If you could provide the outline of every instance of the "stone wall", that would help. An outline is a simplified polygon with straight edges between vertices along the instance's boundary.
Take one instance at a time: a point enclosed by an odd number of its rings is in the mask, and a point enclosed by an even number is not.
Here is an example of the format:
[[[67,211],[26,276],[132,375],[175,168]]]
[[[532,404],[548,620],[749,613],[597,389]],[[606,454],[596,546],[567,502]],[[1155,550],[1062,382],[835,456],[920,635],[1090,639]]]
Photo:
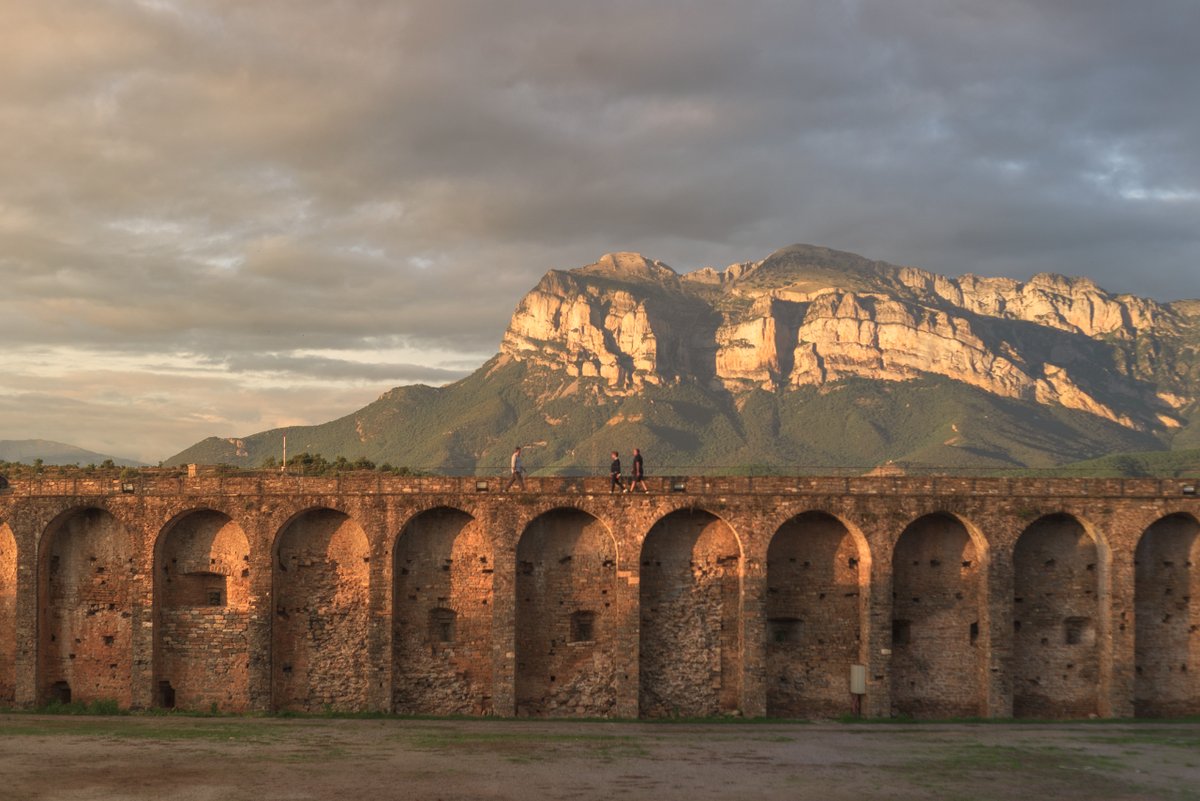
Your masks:
[[[528,493],[500,493],[502,480],[459,477],[402,478],[365,474],[310,479],[276,474],[165,476],[147,471],[131,482],[94,478],[17,481],[0,493],[0,705],[111,699],[126,707],[239,710],[347,710],[545,716],[765,715],[799,717],[900,714],[1063,717],[1195,714],[1200,711],[1200,521],[1200,505],[1191,482],[1171,480],[980,479],[963,477],[761,478],[652,478],[649,494],[609,496],[605,479],[529,479]],[[850,666],[865,669],[865,696],[850,695]]]

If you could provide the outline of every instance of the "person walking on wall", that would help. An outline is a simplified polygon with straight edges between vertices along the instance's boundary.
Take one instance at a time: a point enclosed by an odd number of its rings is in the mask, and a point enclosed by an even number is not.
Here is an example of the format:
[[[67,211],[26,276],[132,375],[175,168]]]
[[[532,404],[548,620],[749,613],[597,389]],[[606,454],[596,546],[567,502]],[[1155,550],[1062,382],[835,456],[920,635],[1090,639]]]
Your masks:
[[[521,446],[516,446],[510,460],[510,467],[511,473],[509,481],[504,490],[506,493],[510,490],[515,482],[520,484],[520,491],[525,492],[526,488],[524,477],[525,471],[523,463]]]
[[[618,486],[623,494],[628,491],[624,484],[621,475],[621,465],[618,452],[613,450],[611,454],[612,460],[610,467],[610,476],[611,480],[610,489],[610,494],[616,493]]]
[[[630,492],[635,491],[640,484],[642,493],[648,493],[648,489],[644,482],[644,460],[639,448],[633,448],[634,453],[630,486]]]

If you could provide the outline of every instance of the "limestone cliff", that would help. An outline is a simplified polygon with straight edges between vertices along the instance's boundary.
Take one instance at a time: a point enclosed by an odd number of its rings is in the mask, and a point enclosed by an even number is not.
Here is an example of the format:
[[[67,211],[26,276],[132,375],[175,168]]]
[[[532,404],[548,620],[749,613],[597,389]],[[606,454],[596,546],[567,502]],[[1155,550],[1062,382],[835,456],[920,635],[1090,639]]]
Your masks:
[[[1196,402],[1194,337],[1183,335],[1195,328],[1190,307],[1107,293],[1090,280],[1045,274],[1023,281],[967,275],[955,279],[815,247],[792,246],[758,262],[679,275],[662,263],[631,253],[609,254],[593,265],[570,271],[552,271],[520,302],[501,344],[502,355],[568,378],[597,378],[611,395],[630,395],[647,387],[695,379],[734,395],[760,388],[779,393],[807,385],[821,386],[852,377],[899,382],[931,375],[952,379],[998,396],[1083,411],[1135,430],[1165,430],[1181,425],[1180,410]]]

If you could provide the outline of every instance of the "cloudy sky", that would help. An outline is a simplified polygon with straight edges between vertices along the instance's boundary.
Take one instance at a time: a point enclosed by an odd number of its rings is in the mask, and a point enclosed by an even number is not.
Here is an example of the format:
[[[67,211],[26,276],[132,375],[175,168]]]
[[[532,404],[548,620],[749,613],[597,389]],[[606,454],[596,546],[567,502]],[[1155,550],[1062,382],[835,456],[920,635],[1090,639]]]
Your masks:
[[[0,0],[0,439],[46,438],[156,463],[207,435],[230,436],[341,417],[403,382],[442,383],[465,375],[493,353],[514,305],[547,269],[581,266],[612,250],[637,250],[683,271],[758,259],[792,242],[807,242],[942,272],[1026,277],[1041,270],[1091,276],[1108,289],[1167,299],[1200,296],[1200,10],[1194,0],[1130,2],[1031,0],[796,0],[416,1]]]

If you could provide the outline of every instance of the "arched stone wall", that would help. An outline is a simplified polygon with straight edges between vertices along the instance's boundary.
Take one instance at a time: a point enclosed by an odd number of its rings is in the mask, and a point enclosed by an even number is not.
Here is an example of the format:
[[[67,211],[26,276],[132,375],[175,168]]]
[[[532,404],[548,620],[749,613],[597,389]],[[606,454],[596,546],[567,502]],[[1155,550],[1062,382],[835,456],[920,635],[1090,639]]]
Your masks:
[[[17,590],[17,555],[15,538],[8,524],[0,523],[0,707],[11,706],[15,701],[17,634],[16,608]]]
[[[849,529],[835,517],[822,512],[809,512],[790,519],[773,536],[767,551],[766,630],[766,709],[768,717],[832,717],[853,711],[849,682],[850,666],[860,662],[862,596],[869,577],[869,563]]]
[[[985,629],[981,555],[964,524],[951,515],[938,513],[921,517],[906,528],[896,543],[893,558],[893,580],[891,666],[891,702],[894,713],[921,718],[981,715],[985,704],[985,692],[981,681],[982,633]]]
[[[615,672],[615,633],[618,622],[613,607],[616,594],[616,545],[610,533],[598,519],[582,511],[567,508],[548,511],[530,522],[517,544],[516,599],[516,709],[519,716],[611,716],[616,705]]]
[[[668,514],[651,528],[642,547],[640,578],[639,714],[650,717],[719,715],[738,711],[742,670],[741,599],[742,558],[740,544],[730,525],[708,512],[686,509]]]
[[[491,714],[493,693],[492,642],[494,560],[491,544],[481,525],[465,512],[443,507],[419,513],[404,528],[395,545],[393,568],[393,708],[401,714]]]
[[[1138,717],[1162,717],[1200,714],[1200,525],[1191,515],[1175,514],[1158,520],[1145,531],[1138,544],[1135,556],[1135,679],[1134,712]]]
[[[1014,587],[1013,628],[1013,712],[1015,717],[1085,717],[1098,713],[1100,611],[1098,601],[1099,558],[1096,543],[1075,516],[1054,513],[1037,520],[1020,535],[1013,553]]]
[[[313,712],[326,709],[351,711],[369,709],[369,569],[370,549],[364,530],[344,513],[325,508],[304,512],[287,524],[279,535],[275,551],[273,583],[274,611],[272,626],[272,696],[275,709]]]
[[[85,702],[114,699],[122,708],[131,706],[131,627],[132,586],[137,573],[129,532],[108,512],[97,507],[70,511],[51,524],[43,536],[39,558],[39,583],[40,595],[38,696],[42,703],[53,700]]]
[[[243,530],[225,514],[209,509],[185,514],[169,525],[159,537],[155,560],[155,704],[162,707],[198,710],[243,711],[249,707],[249,688],[250,548]]]

